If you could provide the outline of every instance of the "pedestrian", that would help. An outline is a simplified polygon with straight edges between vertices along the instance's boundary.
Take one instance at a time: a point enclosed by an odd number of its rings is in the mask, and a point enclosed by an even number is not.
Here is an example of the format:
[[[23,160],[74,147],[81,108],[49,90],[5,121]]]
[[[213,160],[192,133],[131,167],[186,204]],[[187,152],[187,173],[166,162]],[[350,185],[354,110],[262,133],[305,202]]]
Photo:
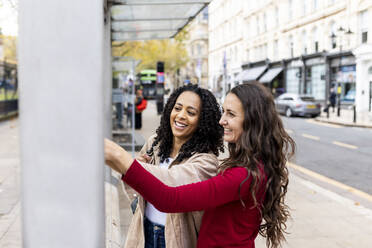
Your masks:
[[[228,144],[230,154],[220,165],[218,175],[202,182],[175,187],[165,185],[144,168],[145,164],[133,159],[129,153],[111,141],[105,139],[105,161],[109,166],[123,175],[122,179],[161,211],[174,213],[201,210],[205,210],[198,238],[197,247],[254,247],[254,241],[259,232],[266,238],[267,247],[278,247],[285,238],[286,221],[289,216],[289,210],[284,200],[287,191],[288,179],[288,170],[285,164],[294,153],[295,144],[291,137],[286,133],[281,120],[276,111],[272,94],[261,84],[256,82],[237,86],[228,93],[223,105],[223,113],[220,122],[224,129],[224,139]]]
[[[336,94],[334,88],[331,88],[330,91],[329,99],[330,105],[332,108],[332,112],[336,111],[335,110],[336,100]],[[329,112],[329,107],[328,110]]]
[[[145,109],[138,106],[140,106],[145,103],[143,102],[146,101],[143,96],[142,91],[142,89],[138,89],[136,90],[135,105],[135,129],[141,129],[142,127],[142,111]]]
[[[165,106],[163,114],[155,135],[151,136],[140,152],[140,156],[146,154],[150,159],[149,164],[143,164],[147,170],[169,185],[176,186],[205,180],[217,174],[218,159],[219,151],[223,151],[223,129],[218,123],[221,116],[219,106],[214,96],[209,91],[194,85],[179,88],[172,93]],[[141,196],[134,196],[137,192],[133,191],[128,185],[124,184],[125,190],[131,201],[135,211],[128,231],[125,247],[160,247],[183,248],[196,247],[197,237],[200,227],[202,212],[195,212],[167,214],[159,211]]]

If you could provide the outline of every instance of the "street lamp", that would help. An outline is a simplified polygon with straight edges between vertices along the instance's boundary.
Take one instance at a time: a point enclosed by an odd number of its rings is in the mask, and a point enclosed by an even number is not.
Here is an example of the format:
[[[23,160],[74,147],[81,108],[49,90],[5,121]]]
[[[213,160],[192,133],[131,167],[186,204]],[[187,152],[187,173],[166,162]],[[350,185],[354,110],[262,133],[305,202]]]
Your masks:
[[[337,36],[339,37],[339,44],[340,54],[342,51],[342,41],[343,35],[349,36],[349,35],[353,34],[353,33],[349,27],[347,30],[344,27],[340,26],[337,30],[338,35],[335,34],[334,35],[333,31],[330,37],[332,42],[332,48],[335,48],[336,46],[336,40]],[[340,78],[339,79],[338,77],[337,92],[337,114],[338,118],[340,116],[341,102],[341,87]],[[341,53],[340,56],[338,70],[338,72],[339,78],[341,74]],[[349,37],[347,40],[349,47]]]

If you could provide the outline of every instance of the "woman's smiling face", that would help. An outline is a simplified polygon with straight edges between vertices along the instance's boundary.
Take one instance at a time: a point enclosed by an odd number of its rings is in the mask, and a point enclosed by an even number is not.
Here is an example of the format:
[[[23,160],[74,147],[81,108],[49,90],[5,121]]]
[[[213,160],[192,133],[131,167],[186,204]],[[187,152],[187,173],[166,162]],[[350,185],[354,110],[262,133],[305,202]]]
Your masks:
[[[199,118],[201,110],[201,100],[199,96],[195,93],[190,91],[186,91],[181,93],[177,99],[175,104],[170,115],[170,123],[173,135],[176,138],[183,143],[190,139],[198,126]]]
[[[243,106],[241,102],[237,96],[233,93],[229,93],[226,97],[223,106],[223,114],[221,118],[219,123],[223,126],[224,130],[224,140],[229,143],[236,143],[239,139],[243,132],[244,112]]]

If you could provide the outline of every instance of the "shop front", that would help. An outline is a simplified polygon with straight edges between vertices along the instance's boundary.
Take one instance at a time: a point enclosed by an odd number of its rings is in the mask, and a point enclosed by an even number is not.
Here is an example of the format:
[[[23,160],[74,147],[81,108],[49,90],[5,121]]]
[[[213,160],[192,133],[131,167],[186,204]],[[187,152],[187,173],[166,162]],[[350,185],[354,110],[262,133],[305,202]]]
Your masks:
[[[302,79],[303,65],[303,61],[299,59],[294,60],[290,61],[287,64],[287,68],[285,72],[285,79],[286,77],[285,84],[285,91],[288,93],[292,93],[299,94],[300,92],[300,87]]]
[[[326,96],[326,83],[325,78],[326,70],[325,59],[322,55],[322,57],[311,58],[304,61],[306,66],[305,69],[306,73],[305,74],[306,76],[304,81],[301,85],[300,91],[302,94],[309,95],[313,96],[316,100],[325,100]]]
[[[284,72],[283,74],[284,67],[282,63],[270,63],[269,65],[269,69],[259,78],[259,82],[263,83],[267,88],[269,88],[272,93],[273,93],[274,97],[276,97],[284,93],[285,89],[284,76]]]
[[[344,56],[337,57],[330,60],[330,88],[335,88],[337,93],[341,96],[339,96],[342,104],[354,104],[355,100],[356,92],[356,65],[355,58],[352,54]]]

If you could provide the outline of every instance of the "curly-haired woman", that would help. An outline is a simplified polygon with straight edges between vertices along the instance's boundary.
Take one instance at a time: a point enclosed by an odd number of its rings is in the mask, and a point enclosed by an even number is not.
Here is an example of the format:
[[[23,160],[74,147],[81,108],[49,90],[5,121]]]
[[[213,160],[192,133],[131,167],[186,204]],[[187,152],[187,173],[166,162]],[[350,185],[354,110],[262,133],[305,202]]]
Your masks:
[[[217,174],[218,159],[219,151],[223,151],[223,129],[218,122],[221,115],[219,106],[215,98],[209,91],[194,85],[177,88],[166,103],[160,123],[155,135],[150,138],[142,149],[140,155],[150,155],[150,164],[144,164],[144,168],[168,185],[177,186],[205,180]],[[127,234],[126,246],[131,248],[138,247],[162,247],[179,248],[195,247],[202,217],[202,212],[194,212],[167,214],[159,211],[151,204],[139,196],[137,207]],[[137,195],[128,185],[124,185],[130,200],[134,200]]]
[[[224,113],[219,123],[224,127],[224,140],[228,142],[230,155],[221,164],[218,175],[202,182],[175,187],[171,187],[164,184],[143,168],[141,164],[131,158],[131,155],[109,140],[105,140],[105,158],[108,165],[123,174],[122,179],[134,188],[159,209],[165,212],[185,212],[205,209],[198,240],[197,247],[254,247],[254,241],[259,233],[264,236],[268,247],[279,247],[284,238],[286,226],[286,221],[289,216],[288,208],[284,201],[287,190],[288,180],[288,171],[285,164],[295,151],[295,143],[284,129],[281,120],[276,112],[272,95],[259,83],[251,83],[234,87],[228,94],[223,105]]]

